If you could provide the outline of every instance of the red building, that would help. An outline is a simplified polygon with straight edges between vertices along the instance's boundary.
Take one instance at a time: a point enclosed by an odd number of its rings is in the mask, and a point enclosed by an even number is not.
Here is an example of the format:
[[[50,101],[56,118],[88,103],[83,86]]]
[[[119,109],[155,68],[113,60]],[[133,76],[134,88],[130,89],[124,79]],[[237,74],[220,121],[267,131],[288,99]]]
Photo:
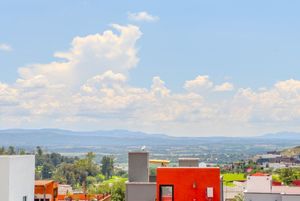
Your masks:
[[[57,201],[58,191],[58,183],[52,180],[39,180],[35,181],[35,197],[34,201]]]
[[[167,168],[163,167],[157,169],[157,201],[220,201],[221,191],[220,168],[187,168],[183,167],[173,168]]]

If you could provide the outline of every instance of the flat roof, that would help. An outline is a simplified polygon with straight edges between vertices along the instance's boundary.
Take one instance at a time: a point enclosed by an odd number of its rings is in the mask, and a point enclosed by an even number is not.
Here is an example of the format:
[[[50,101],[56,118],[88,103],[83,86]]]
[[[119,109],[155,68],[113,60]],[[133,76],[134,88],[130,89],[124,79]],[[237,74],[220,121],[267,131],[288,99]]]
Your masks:
[[[218,167],[159,167],[157,168],[166,169],[221,169]]]
[[[36,180],[35,182],[35,186],[44,186],[49,184],[55,181],[53,180]]]
[[[288,186],[272,186],[272,190],[269,192],[259,192],[261,191],[254,192],[250,191],[252,192],[245,191],[245,193],[252,194],[275,194],[292,195],[300,195],[300,187]]]
[[[170,161],[168,160],[160,160],[152,159],[148,161],[151,163],[170,163]]]
[[[300,187],[284,186],[272,186],[272,192],[275,193],[293,194],[300,194]]]
[[[35,155],[0,155],[0,159],[3,158],[22,158],[31,157],[35,157]]]
[[[177,160],[199,160],[199,158],[180,158]]]

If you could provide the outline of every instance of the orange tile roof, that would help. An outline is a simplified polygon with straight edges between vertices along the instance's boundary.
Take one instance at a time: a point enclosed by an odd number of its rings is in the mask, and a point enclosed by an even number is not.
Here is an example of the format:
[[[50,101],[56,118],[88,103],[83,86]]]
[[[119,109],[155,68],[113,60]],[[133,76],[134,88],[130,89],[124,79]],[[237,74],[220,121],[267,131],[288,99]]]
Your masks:
[[[65,200],[66,197],[71,197],[72,199],[76,199],[83,200],[93,198],[104,198],[105,196],[101,194],[89,195],[81,193],[79,194],[74,194],[69,196],[65,195],[58,195],[58,197],[57,197],[59,201],[61,200]]]
[[[253,176],[270,176],[270,175],[265,173],[257,172],[257,173],[250,175]]]

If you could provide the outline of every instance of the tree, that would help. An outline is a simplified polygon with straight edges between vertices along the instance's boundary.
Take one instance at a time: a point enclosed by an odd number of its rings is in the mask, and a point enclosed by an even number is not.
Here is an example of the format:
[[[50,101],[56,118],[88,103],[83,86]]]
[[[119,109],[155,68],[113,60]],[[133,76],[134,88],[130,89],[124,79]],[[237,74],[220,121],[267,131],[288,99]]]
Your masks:
[[[241,194],[239,194],[235,196],[233,200],[234,201],[244,201],[245,200],[243,195]]]
[[[15,148],[13,146],[9,146],[7,152],[8,155],[15,155],[16,153]]]
[[[4,155],[6,152],[5,147],[2,146],[0,149],[0,155]]]
[[[281,168],[278,172],[280,180],[286,185],[290,185],[293,181],[300,178],[300,170],[296,168],[283,168],[282,170]]]
[[[42,179],[50,179],[52,176],[53,172],[55,168],[52,164],[48,163],[45,163],[42,167],[41,175]]]
[[[39,146],[36,147],[36,152],[38,156],[42,156],[43,155],[43,151],[41,147]]]
[[[61,164],[60,164],[54,173],[52,178],[60,183],[65,184],[69,184],[73,186],[75,186],[77,182],[76,181],[76,177],[75,173],[74,164],[67,163],[63,163]]]
[[[112,177],[114,169],[114,158],[111,156],[104,156],[101,161],[102,166],[101,171],[104,176],[105,174],[105,176],[107,179]]]
[[[20,155],[26,155],[26,151],[24,149],[20,149],[19,152]]]

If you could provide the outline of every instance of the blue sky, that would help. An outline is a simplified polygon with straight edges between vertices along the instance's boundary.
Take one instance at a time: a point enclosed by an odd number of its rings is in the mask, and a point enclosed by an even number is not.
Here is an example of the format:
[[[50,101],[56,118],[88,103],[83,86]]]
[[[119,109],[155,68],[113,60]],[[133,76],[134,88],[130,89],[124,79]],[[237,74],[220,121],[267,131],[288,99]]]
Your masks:
[[[206,113],[202,111],[183,110],[183,117],[176,114],[176,118],[169,118],[157,119],[160,123],[155,122],[152,116],[144,120],[144,126],[134,124],[141,118],[136,113],[139,108],[147,108],[139,104],[134,109],[128,107],[102,114],[94,120],[89,119],[86,124],[80,127],[70,123],[66,128],[75,129],[107,129],[120,128],[138,130],[149,132],[164,132],[176,135],[232,135],[241,135],[246,125],[249,130],[248,135],[285,130],[300,131],[298,127],[298,114],[289,115],[291,111],[281,111],[285,108],[299,107],[290,102],[279,106],[280,101],[298,95],[298,91],[288,95],[281,92],[274,94],[280,83],[289,89],[294,88],[300,78],[300,39],[299,1],[214,1],[155,1],[121,1],[79,0],[23,1],[0,1],[0,82],[15,90],[20,90],[17,79],[27,80],[33,77],[20,75],[19,68],[26,67],[32,69],[35,64],[48,64],[54,61],[61,62],[67,58],[54,58],[55,52],[66,52],[72,47],[71,43],[74,38],[100,34],[107,30],[111,30],[117,35],[118,31],[110,27],[111,23],[123,26],[133,25],[139,29],[142,35],[136,35],[136,40],[133,45],[139,61],[133,64],[126,71],[114,72],[126,75],[126,84],[133,88],[148,89],[150,94],[150,87],[155,81],[154,77],[159,77],[157,84],[169,90],[175,97],[168,101],[174,102],[182,108],[187,107],[179,101],[177,96],[191,94],[190,87],[185,87],[187,81],[196,80],[196,76],[203,76],[198,80],[206,82],[206,87],[212,89],[224,83],[229,83],[234,87],[223,94],[208,93],[198,89],[191,92],[205,99],[201,108],[211,111],[217,105],[225,104],[224,108],[219,109],[203,120],[216,123],[204,128],[197,126],[197,121],[202,121],[203,116],[188,120],[184,116],[191,116],[195,113]],[[45,123],[50,120],[75,117],[78,113],[74,112],[67,117],[63,117],[57,114],[46,114],[29,111],[18,113],[22,109],[18,107],[6,112],[13,119],[0,127],[5,128],[15,125],[22,127],[60,127],[67,124]],[[255,101],[247,95],[253,105],[245,121],[241,122],[233,120],[228,128],[224,125],[214,126],[223,120],[210,116],[211,115],[226,114],[232,117],[232,112],[237,110],[227,111],[247,88],[255,95]],[[145,12],[155,20],[132,20],[127,15]],[[277,103],[268,103],[268,110],[264,110],[264,97],[272,91],[272,98],[279,96]],[[99,73],[91,69],[91,77],[86,77],[85,81]],[[235,130],[230,127],[238,124],[245,126]],[[172,129],[174,124],[183,124],[180,128]],[[32,116],[33,114],[37,121],[27,122]],[[30,101],[17,104],[26,106]],[[118,121],[132,122],[124,125]],[[1,44],[10,47],[1,49]],[[288,117],[281,119],[282,115],[288,115]],[[83,85],[83,81],[75,86]],[[276,116],[267,116],[271,113]],[[118,118],[124,115],[124,119]]]

